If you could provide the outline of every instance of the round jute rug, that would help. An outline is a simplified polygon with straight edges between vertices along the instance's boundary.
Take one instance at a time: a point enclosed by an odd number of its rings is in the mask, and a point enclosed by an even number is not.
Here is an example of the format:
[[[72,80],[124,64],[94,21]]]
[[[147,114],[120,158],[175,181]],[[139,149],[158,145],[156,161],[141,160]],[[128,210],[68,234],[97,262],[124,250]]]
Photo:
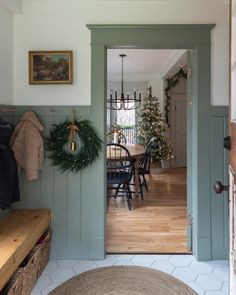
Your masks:
[[[102,295],[106,294],[115,295],[189,295],[198,295],[194,291],[182,282],[167,274],[157,270],[147,268],[132,266],[112,266],[91,270],[83,273],[68,280],[49,293],[51,295]]]

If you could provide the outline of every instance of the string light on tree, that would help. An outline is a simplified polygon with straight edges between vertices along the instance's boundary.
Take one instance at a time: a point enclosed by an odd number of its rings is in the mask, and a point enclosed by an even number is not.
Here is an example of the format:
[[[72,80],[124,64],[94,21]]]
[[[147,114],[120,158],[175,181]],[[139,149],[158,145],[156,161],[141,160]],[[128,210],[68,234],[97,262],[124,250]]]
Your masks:
[[[164,122],[163,116],[160,110],[160,104],[158,98],[152,95],[152,88],[150,85],[148,88],[148,96],[143,99],[143,104],[141,109],[138,113],[138,123],[136,129],[136,134],[137,142],[142,145],[146,146],[151,139],[151,138],[155,137],[157,138],[156,143],[153,147],[152,152],[152,159],[158,161],[165,160],[169,160],[172,155],[172,149],[169,140],[165,135],[167,129]]]

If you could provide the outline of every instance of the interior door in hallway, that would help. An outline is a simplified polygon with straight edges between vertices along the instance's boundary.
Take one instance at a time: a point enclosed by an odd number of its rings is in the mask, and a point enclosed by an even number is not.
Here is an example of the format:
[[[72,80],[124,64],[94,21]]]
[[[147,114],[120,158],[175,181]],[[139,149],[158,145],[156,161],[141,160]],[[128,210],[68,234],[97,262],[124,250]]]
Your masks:
[[[187,84],[187,80],[181,77],[178,84],[171,90],[170,95],[171,99],[170,118],[170,135],[171,143],[173,150],[174,157],[171,161],[171,167],[176,168],[187,167],[187,93],[189,85]]]
[[[186,100],[179,100],[175,101],[175,166],[178,167],[186,167],[187,165],[187,133],[186,110],[187,104]]]

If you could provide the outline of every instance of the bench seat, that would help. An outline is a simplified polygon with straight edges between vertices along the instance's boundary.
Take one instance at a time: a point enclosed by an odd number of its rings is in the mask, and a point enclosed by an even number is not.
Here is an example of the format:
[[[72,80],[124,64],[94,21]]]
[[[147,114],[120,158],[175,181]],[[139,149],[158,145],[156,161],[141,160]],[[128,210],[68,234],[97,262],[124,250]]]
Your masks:
[[[0,219],[0,290],[1,290],[16,270],[21,263],[32,249],[36,243],[42,235],[47,229],[50,225],[51,219],[51,213],[50,209],[12,209],[7,215]]]

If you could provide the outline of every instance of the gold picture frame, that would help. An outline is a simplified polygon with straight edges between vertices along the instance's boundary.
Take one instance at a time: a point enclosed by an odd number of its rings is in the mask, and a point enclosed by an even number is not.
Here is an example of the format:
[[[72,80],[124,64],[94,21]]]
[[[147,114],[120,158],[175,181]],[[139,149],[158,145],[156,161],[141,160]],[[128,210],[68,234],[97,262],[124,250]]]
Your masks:
[[[29,51],[29,84],[72,84],[73,78],[73,65],[72,61],[73,55],[71,50],[69,51]]]

